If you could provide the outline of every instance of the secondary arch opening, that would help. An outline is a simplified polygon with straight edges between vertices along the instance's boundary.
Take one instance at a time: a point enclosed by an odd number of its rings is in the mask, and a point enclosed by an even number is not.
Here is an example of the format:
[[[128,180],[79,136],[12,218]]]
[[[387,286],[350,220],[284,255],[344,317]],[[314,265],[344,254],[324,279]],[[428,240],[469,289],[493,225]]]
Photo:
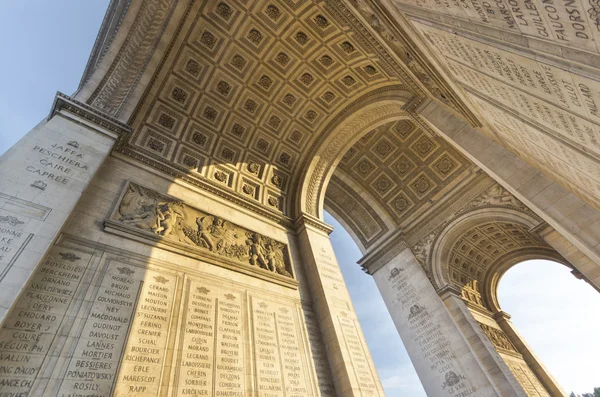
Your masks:
[[[511,314],[511,322],[519,332],[523,340],[547,367],[567,393],[573,392],[577,395],[587,393],[593,393],[594,388],[600,385],[597,368],[597,358],[600,354],[600,342],[597,337],[600,333],[600,294],[591,286],[585,282],[573,277],[571,268],[554,261],[537,259],[524,261],[513,266],[502,275],[498,285],[497,297],[501,310]]]

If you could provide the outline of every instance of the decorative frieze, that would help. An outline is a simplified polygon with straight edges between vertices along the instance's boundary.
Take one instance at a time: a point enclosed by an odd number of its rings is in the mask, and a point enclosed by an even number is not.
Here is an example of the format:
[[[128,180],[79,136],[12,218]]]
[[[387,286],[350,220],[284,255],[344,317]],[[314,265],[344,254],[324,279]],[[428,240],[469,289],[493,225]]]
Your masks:
[[[173,197],[161,194],[131,182],[126,185],[120,201],[109,220],[105,222],[106,230],[133,237],[149,244],[163,243],[167,249],[172,248],[186,255],[194,254],[207,259],[216,264],[264,277],[269,276],[279,278],[293,278],[291,265],[287,245],[239,226],[222,218],[192,207]]]
[[[504,332],[501,330],[479,322],[480,327],[484,331],[486,335],[495,347],[513,352],[518,353],[517,349],[515,347]]]

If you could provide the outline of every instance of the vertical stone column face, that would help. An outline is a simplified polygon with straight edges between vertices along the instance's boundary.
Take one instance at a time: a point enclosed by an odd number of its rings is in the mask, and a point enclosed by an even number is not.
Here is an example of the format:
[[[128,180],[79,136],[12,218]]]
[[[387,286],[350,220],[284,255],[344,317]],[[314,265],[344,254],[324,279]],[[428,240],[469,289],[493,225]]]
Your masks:
[[[308,280],[312,294],[314,308],[318,318],[337,395],[346,397],[361,396],[385,396],[370,355],[340,269],[335,257],[328,234],[327,226],[316,220],[303,215],[297,223],[298,236]]]
[[[375,272],[373,276],[426,392],[429,396],[444,397],[525,396],[517,391],[504,392],[496,388],[466,340],[428,279],[425,273],[411,251],[407,248],[394,258]]]
[[[86,187],[115,142],[116,136],[105,133],[57,113],[53,118],[38,125],[0,158],[0,320],[4,319],[6,313],[16,299],[39,262],[55,238]]]
[[[524,388],[516,378],[509,367],[508,363],[499,353],[491,342],[479,323],[455,289],[451,288],[447,288],[440,293],[441,298],[448,311],[464,338],[468,343],[481,364],[482,368],[499,391],[501,395],[528,395]]]
[[[514,326],[510,321],[510,316],[506,313],[501,311],[494,314],[493,318],[509,340],[522,356],[522,359],[526,364],[527,369],[516,365],[511,367],[511,369],[519,379],[527,391],[527,394],[533,396],[544,396],[548,395],[554,397],[566,396],[567,394],[558,383],[528,345],[525,340],[517,331]]]

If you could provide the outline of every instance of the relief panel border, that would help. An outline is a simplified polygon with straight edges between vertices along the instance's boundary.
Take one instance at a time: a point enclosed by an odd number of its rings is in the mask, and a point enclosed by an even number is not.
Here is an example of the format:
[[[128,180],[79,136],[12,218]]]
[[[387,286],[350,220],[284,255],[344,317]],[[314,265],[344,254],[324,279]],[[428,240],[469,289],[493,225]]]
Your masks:
[[[298,289],[298,283],[295,279],[289,249],[286,244],[239,226],[234,223],[191,206],[174,197],[160,193],[130,181],[127,181],[109,219],[104,221],[104,231],[149,245],[216,265],[234,271],[294,289]],[[189,222],[190,214],[197,215],[193,226]]]

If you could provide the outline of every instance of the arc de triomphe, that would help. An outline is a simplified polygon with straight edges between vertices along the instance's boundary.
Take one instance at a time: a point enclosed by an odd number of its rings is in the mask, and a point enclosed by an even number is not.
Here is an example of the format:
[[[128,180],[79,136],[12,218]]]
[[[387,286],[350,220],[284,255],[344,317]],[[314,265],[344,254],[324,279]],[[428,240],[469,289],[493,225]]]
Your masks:
[[[0,396],[237,396],[272,397],[384,395],[328,236],[332,229],[321,218],[325,208],[346,227],[364,254],[359,264],[373,276],[429,397],[561,396],[565,393],[519,334],[497,302],[497,281],[511,266],[526,259],[543,258],[566,264],[578,278],[600,288],[600,9],[596,2],[540,0],[134,0],[111,0],[78,90],[71,95],[58,94],[49,115],[0,159]]]

